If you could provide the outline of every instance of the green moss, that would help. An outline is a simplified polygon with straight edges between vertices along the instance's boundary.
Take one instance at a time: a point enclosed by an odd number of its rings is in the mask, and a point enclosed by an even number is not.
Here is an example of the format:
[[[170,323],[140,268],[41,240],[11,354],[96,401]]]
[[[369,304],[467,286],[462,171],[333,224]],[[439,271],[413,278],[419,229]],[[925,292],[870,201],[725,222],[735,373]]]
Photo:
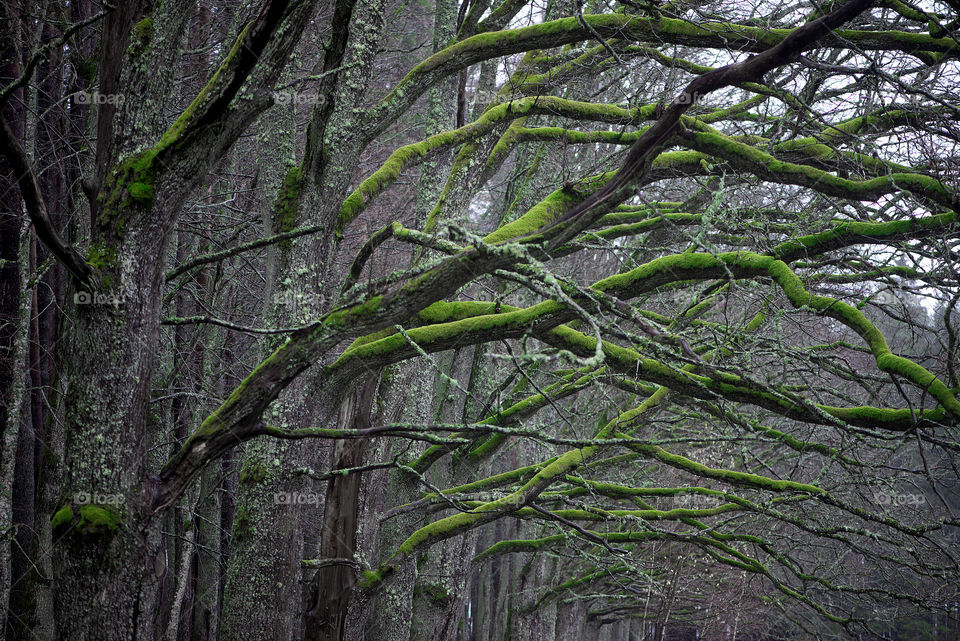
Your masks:
[[[153,203],[155,174],[154,161],[158,152],[154,149],[148,149],[121,162],[108,173],[99,197],[101,210],[96,223],[105,229],[111,228],[117,238],[121,238],[125,224],[134,208],[146,210],[150,209]]]
[[[375,296],[361,303],[348,308],[331,312],[323,321],[323,326],[329,328],[338,327],[352,323],[354,319],[367,317],[375,313],[379,310],[383,300],[383,296]]]
[[[783,480],[777,480],[755,474],[715,468],[711,468],[680,455],[673,454],[656,445],[638,443],[627,446],[636,451],[649,455],[673,467],[687,471],[704,478],[711,478],[728,482],[732,484],[776,491],[791,491],[819,495],[827,494],[820,488],[812,485]]]
[[[432,604],[438,607],[443,607],[452,600],[451,594],[442,586],[430,583],[416,583],[414,594],[420,593],[426,596]]]
[[[406,539],[400,546],[396,556],[401,557],[408,557],[418,549],[422,547],[444,539],[496,518],[490,507],[482,512],[466,512],[455,514],[432,523],[417,530]],[[484,508],[492,506],[495,502],[485,504]]]
[[[147,204],[151,203],[153,199],[153,188],[151,184],[140,182],[134,182],[136,183],[131,183],[128,189],[132,199]]]
[[[233,525],[233,535],[238,541],[243,539],[248,538],[254,534],[254,519],[252,510],[248,505],[244,504],[238,507],[235,513]]]
[[[274,233],[279,234],[291,231],[296,228],[299,194],[302,183],[302,173],[300,167],[292,166],[288,171],[282,184],[277,200],[274,205],[273,220]],[[292,244],[292,239],[286,239],[279,244],[282,248],[289,249]]]
[[[586,196],[600,188],[614,176],[616,172],[611,171],[585,179],[575,188],[562,188],[554,191],[516,220],[504,225],[484,238],[484,242],[493,243],[509,241],[532,233],[546,225],[555,221],[567,210]]]
[[[107,268],[113,267],[117,265],[116,247],[107,245],[107,246],[96,244],[89,246],[87,253],[87,263],[101,271]]]
[[[523,539],[513,540],[506,540],[498,542],[477,555],[473,558],[473,562],[477,563],[486,559],[509,553],[536,552],[553,545],[569,540],[568,535],[553,535],[537,539],[527,540]]]
[[[122,522],[122,518],[119,512],[115,508],[108,506],[85,505],[79,508],[79,520],[77,526],[77,531],[86,535],[100,535],[115,532],[120,526]]]
[[[76,512],[71,505],[67,504],[55,513],[51,520],[52,529],[56,532],[63,532],[69,528],[72,533],[87,536],[99,536],[116,532],[120,527],[123,521],[121,513],[113,506],[104,506],[88,504],[80,506]]]
[[[51,527],[55,532],[59,529],[68,525],[74,520],[74,512],[70,504],[64,506],[54,514],[51,520]]]
[[[219,83],[220,76],[232,63],[242,50],[248,33],[254,22],[251,21],[242,29],[229,52],[210,80],[194,100],[162,137],[155,150],[158,152],[176,143],[186,130],[200,106],[205,103]]]
[[[362,577],[358,583],[358,589],[369,589],[379,584],[383,580],[384,576],[382,572],[378,571],[364,570],[362,573]]]
[[[685,138],[685,143],[697,150],[726,160],[735,166],[753,172],[760,178],[774,182],[812,187],[825,194],[857,200],[869,200],[881,195],[903,190],[924,196],[946,207],[955,208],[957,204],[952,193],[937,179],[919,174],[903,172],[887,172],[881,176],[862,181],[845,179],[811,166],[783,161],[757,148],[714,131],[699,131]]]
[[[147,49],[153,34],[154,25],[152,17],[148,16],[136,23],[131,31],[130,42],[130,53],[136,56],[140,55]]]

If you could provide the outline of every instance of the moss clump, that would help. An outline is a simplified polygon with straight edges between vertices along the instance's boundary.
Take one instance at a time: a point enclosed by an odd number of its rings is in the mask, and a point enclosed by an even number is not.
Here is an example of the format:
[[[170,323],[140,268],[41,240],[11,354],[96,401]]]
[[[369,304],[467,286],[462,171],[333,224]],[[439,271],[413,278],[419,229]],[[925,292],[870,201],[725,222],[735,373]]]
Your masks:
[[[136,23],[131,31],[130,46],[130,53],[137,56],[145,52],[153,35],[154,26],[152,17],[147,17]]]
[[[115,532],[122,523],[122,516],[113,506],[83,505],[75,513],[72,506],[67,504],[55,513],[51,520],[51,525],[54,532],[62,531],[72,526],[72,531],[78,534],[86,536],[99,536]]]
[[[53,515],[51,522],[51,526],[54,532],[68,525],[73,521],[74,515],[73,508],[69,505],[65,505]]]
[[[100,535],[115,532],[119,527],[122,521],[121,515],[113,508],[108,506],[84,505],[79,510],[79,520],[77,526],[77,531],[82,534],[87,535]]]
[[[383,580],[384,576],[382,571],[363,570],[362,574],[362,578],[358,581],[357,586],[360,589],[364,590],[372,588],[378,585]]]
[[[120,239],[131,209],[136,208],[149,209],[153,205],[155,172],[154,161],[158,152],[155,148],[143,151],[119,163],[108,175],[100,195],[101,210],[96,223],[105,229],[113,223],[115,235]]]
[[[87,262],[92,266],[100,270],[115,266],[117,263],[116,248],[111,246],[103,246],[96,244],[89,246],[87,253]]]
[[[153,187],[151,184],[140,182],[131,183],[128,188],[131,198],[136,201],[143,203],[151,203],[153,199]]]
[[[301,185],[301,169],[294,165],[288,171],[283,182],[278,198],[274,205],[273,219],[274,233],[279,234],[291,231],[295,228],[297,220],[297,207],[298,197]],[[293,241],[289,239],[281,242],[280,245],[285,249],[289,249]]]

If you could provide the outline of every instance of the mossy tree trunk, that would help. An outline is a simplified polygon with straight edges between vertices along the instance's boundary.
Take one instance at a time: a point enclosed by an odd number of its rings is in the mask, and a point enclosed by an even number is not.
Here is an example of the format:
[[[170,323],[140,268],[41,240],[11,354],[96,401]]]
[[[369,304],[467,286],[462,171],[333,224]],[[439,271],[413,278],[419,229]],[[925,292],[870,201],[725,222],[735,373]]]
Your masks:
[[[335,298],[337,284],[330,267],[335,252],[333,231],[352,173],[362,150],[355,113],[363,98],[383,22],[380,2],[335,2],[332,27],[323,68],[327,73],[318,90],[318,99],[311,114],[304,157],[297,166],[289,166],[272,208],[273,232],[280,233],[305,225],[320,225],[328,230],[280,245],[271,292],[277,326],[294,327],[308,323],[323,313]],[[296,638],[320,634],[323,627],[334,622],[317,609],[318,595],[312,588],[302,599],[305,579],[301,561],[314,553],[306,545],[312,538],[305,530],[317,522],[326,495],[308,480],[325,459],[326,446],[316,439],[297,441],[259,441],[248,445],[243,469],[264,471],[242,475],[224,608],[224,635],[233,638]],[[287,430],[313,426],[335,416],[340,401],[336,392],[317,400],[317,368],[310,369],[290,385],[268,414],[270,424]],[[334,537],[319,546],[330,549],[354,536],[355,527],[348,532],[321,530],[321,537]],[[338,578],[336,591],[326,587],[319,593],[325,598],[341,595],[343,588]],[[337,505],[353,505],[355,496]],[[275,578],[278,572],[287,578],[279,583]],[[337,568],[339,578],[347,569]],[[284,604],[278,614],[276,603]]]
[[[173,69],[187,21],[192,15],[190,3],[173,1],[151,6],[146,3],[124,3],[104,18],[99,69],[99,94],[112,97],[98,108],[97,171],[88,185],[91,207],[90,245],[85,257],[70,248],[59,248],[76,280],[67,292],[67,322],[61,337],[52,431],[47,440],[45,485],[38,515],[40,546],[52,545],[49,564],[55,589],[37,588],[38,634],[41,638],[154,638],[158,633],[158,598],[159,579],[171,570],[161,552],[158,522],[149,511],[152,487],[149,453],[151,385],[155,375],[166,253],[174,222],[187,196],[195,190],[206,171],[266,105],[253,99],[235,103],[240,87],[252,76],[252,83],[267,84],[277,73],[271,64],[285,60],[309,13],[307,2],[293,8],[282,2],[274,3],[246,27],[208,86],[171,128],[165,120],[173,93]],[[45,216],[43,200],[25,198],[38,217]],[[32,178],[28,173],[20,181],[29,188]]]
[[[307,513],[318,508],[315,503],[303,503],[315,496],[308,477],[302,471],[314,466],[315,447],[310,443],[262,439],[247,444],[242,450],[236,497],[236,512],[230,533],[221,618],[221,634],[223,639],[293,639],[298,637],[302,613],[300,560],[304,555],[304,531]],[[279,231],[274,208],[278,195],[285,187],[286,172],[295,162],[295,105],[277,104],[257,123],[257,143],[251,153],[259,167],[256,177],[258,196],[256,206],[262,211],[266,236]],[[297,278],[289,267],[292,258],[288,244],[271,248],[263,305],[264,315],[274,327],[298,326],[309,314],[309,299],[290,281]],[[292,391],[279,400],[269,421],[279,424],[306,419]],[[280,340],[269,336],[263,350],[266,355]]]

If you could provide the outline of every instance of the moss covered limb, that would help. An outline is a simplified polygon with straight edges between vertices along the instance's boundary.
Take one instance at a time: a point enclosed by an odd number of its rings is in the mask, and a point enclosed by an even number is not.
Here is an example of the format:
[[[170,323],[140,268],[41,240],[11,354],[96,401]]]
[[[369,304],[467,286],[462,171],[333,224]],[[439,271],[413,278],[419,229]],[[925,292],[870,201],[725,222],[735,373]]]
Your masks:
[[[770,255],[787,263],[803,258],[858,244],[869,244],[874,243],[889,244],[904,240],[949,234],[960,225],[960,215],[956,211],[942,214],[885,222],[842,221],[834,223],[832,229],[799,237],[779,244],[770,251]]]
[[[686,20],[667,18],[646,18],[617,14],[594,14],[581,17],[590,27],[585,26],[576,16],[511,30],[482,33],[458,42],[438,52],[412,69],[368,116],[369,139],[376,137],[400,113],[413,104],[417,97],[447,75],[487,59],[537,49],[544,49],[589,39],[596,33],[609,38],[618,38],[650,42],[657,45],[668,43],[707,48],[734,49],[759,53],[780,43],[797,30],[789,29],[770,29],[727,22],[709,22],[693,24]],[[820,46],[831,47],[847,41],[864,50],[896,50],[908,52],[946,52],[954,50],[956,45],[951,38],[935,38],[925,34],[891,31],[864,31],[853,29],[841,29],[837,40],[824,43]]]
[[[699,477],[722,481],[732,485],[777,492],[787,491],[813,495],[826,495],[825,491],[820,488],[810,484],[799,483],[787,480],[777,480],[753,474],[724,469],[711,468],[679,455],[673,454],[656,445],[638,443],[627,445],[630,449],[651,457],[670,466],[692,474]]]
[[[561,534],[535,539],[529,539],[509,540],[499,541],[473,557],[472,562],[476,564],[494,557],[512,553],[531,552],[537,552],[554,546],[569,540],[571,537]]]
[[[797,419],[823,423],[834,417],[854,425],[898,431],[912,428],[914,417],[909,409],[854,407],[848,408],[798,404],[790,394],[760,389],[749,382],[728,374],[721,377],[703,376],[674,369],[654,359],[645,358],[635,351],[604,342],[603,348],[609,364],[621,372],[708,400],[716,395],[761,406]],[[551,344],[580,353],[592,353],[596,346],[594,339],[560,324],[572,318],[572,313],[557,301],[547,301],[526,309],[507,309],[498,314],[484,314],[409,330],[409,334],[422,349],[432,352],[455,345],[473,344],[495,336],[516,337],[534,331]],[[686,254],[663,257],[629,272],[602,280],[593,286],[595,290],[627,299],[672,282],[732,276],[740,278],[770,275],[771,266],[779,262],[772,258],[748,253],[729,253],[716,256],[707,254]],[[351,349],[341,357],[340,367],[348,358],[364,365],[389,363],[413,355],[412,348],[404,337],[394,334]],[[936,420],[943,417],[939,410],[926,410],[916,414],[922,418]],[[834,312],[841,309],[832,298],[818,305]],[[480,312],[493,311],[482,304],[471,304],[471,309]],[[874,340],[873,350],[882,355],[884,347]],[[457,303],[435,308],[453,310],[462,304]],[[922,373],[916,372],[921,383],[927,380]],[[803,305],[801,298],[794,297],[794,304]],[[938,388],[941,397],[950,394]],[[870,334],[865,325],[859,330]],[[888,358],[884,363],[899,363]],[[445,318],[441,313],[435,320]]]
[[[736,376],[726,375],[717,379],[671,367],[657,360],[643,357],[635,351],[605,341],[603,347],[607,365],[623,374],[658,384],[692,397],[710,401],[719,396],[727,399],[759,406],[787,417],[817,424],[833,425],[836,419],[858,427],[903,432],[915,428],[917,418],[926,421],[940,421],[944,419],[944,411],[937,409],[911,412],[910,408],[848,407],[837,407],[820,404],[799,403],[788,391],[781,392],[775,388],[764,390]],[[538,336],[548,344],[584,355],[593,354],[596,339],[561,325]]]
[[[823,424],[833,417],[857,426],[898,431],[910,429],[916,416],[907,409],[806,405],[797,402],[789,393],[761,389],[733,375],[718,377],[697,375],[672,368],[657,360],[643,357],[635,351],[604,342],[603,349],[610,366],[630,376],[657,383],[707,401],[715,395],[754,404],[791,417]],[[490,336],[515,337],[534,331],[550,344],[581,353],[592,353],[597,347],[594,339],[560,324],[572,318],[572,313],[557,301],[546,301],[529,308],[471,317],[408,331],[422,349],[434,351],[456,344],[462,345],[488,340]],[[593,286],[596,290],[627,299],[672,282],[732,276],[740,278],[770,275],[776,264],[784,265],[773,258],[747,253],[730,253],[715,256],[707,254],[686,254],[663,257],[629,272],[602,280]],[[412,355],[410,346],[402,336],[395,334],[350,350],[350,358],[367,363],[387,363]],[[873,336],[860,311],[832,299],[825,299],[817,305],[849,325],[854,318],[853,329],[862,335]],[[802,306],[806,289],[787,277],[792,274],[787,267],[780,277],[795,293],[792,299],[795,305]],[[940,410],[923,410],[915,414],[923,419],[938,420],[944,416]],[[930,381],[924,373],[907,368],[903,369],[921,385]],[[874,336],[870,352],[883,356],[885,347]],[[935,386],[939,398],[950,399],[949,390]],[[848,308],[855,311],[863,320],[837,313]],[[887,357],[883,362],[888,367],[898,367],[901,361]],[[477,311],[484,311],[483,306],[473,306]]]
[[[867,342],[880,370],[898,374],[926,390],[955,416],[960,417],[960,404],[941,381],[923,367],[892,354],[882,334],[859,310],[834,298],[812,295],[805,288],[802,282],[784,262],[772,257],[746,252],[732,252],[717,255],[705,254],[683,254],[663,257],[641,266],[630,272],[604,279],[593,287],[622,298],[637,295],[637,291],[631,292],[629,283],[642,284],[643,291],[652,284],[662,285],[660,278],[682,280],[722,277],[723,274],[739,278],[767,275],[773,278],[781,287],[795,307],[807,307],[831,317],[853,330]],[[842,414],[856,414],[856,410]]]
[[[725,160],[735,167],[751,173],[771,182],[804,186],[825,194],[855,200],[873,200],[881,196],[902,190],[906,190],[925,200],[953,210],[960,209],[960,199],[935,178],[921,174],[896,172],[861,181],[841,178],[829,172],[809,166],[783,161],[752,146],[713,132],[687,132],[681,137],[684,145],[696,150]]]
[[[479,119],[463,127],[431,136],[422,141],[403,146],[392,153],[379,169],[361,183],[344,202],[339,213],[337,230],[341,232],[363,209],[373,198],[396,180],[403,171],[442,150],[473,140],[492,131],[497,124],[506,120],[539,114],[551,114],[575,119],[622,123],[635,121],[647,117],[653,113],[653,105],[635,109],[628,109],[613,105],[580,102],[551,96],[533,96],[494,105],[485,111]]]
[[[602,372],[603,368],[593,371],[577,370],[566,375],[556,382],[544,388],[542,392],[530,396],[484,419],[479,423],[501,426],[513,425],[531,416],[552,402],[572,395],[589,386]],[[469,456],[476,460],[484,458],[492,453],[508,438],[508,434],[497,434],[485,439],[470,451]],[[423,472],[443,454],[450,451],[450,447],[432,447],[425,452],[410,465],[419,472]]]
[[[483,524],[488,523],[531,503],[552,483],[591,458],[598,450],[600,446],[592,445],[568,451],[539,467],[534,475],[516,490],[501,498],[481,504],[470,511],[457,514],[439,520],[415,531],[400,545],[394,556],[384,564],[380,571],[388,571],[419,548],[446,539]],[[630,423],[657,406],[666,392],[660,390],[637,407],[627,412],[622,413],[598,430],[595,439],[605,439],[624,424]]]
[[[243,27],[214,73],[195,98],[153,146],[121,160],[107,172],[100,187],[95,208],[97,235],[110,245],[123,238],[127,225],[136,218],[151,214],[154,210],[154,197],[164,176],[178,170],[178,180],[168,184],[171,188],[164,205],[167,216],[174,216],[180,210],[168,197],[184,198],[219,156],[218,151],[225,152],[251,121],[271,104],[263,100],[237,101],[237,97],[257,68],[265,71],[256,80],[269,84],[280,72],[279,60],[284,59],[295,44],[310,14],[310,7],[302,3],[275,3]],[[136,26],[134,37],[148,38],[154,25],[147,19]]]
[[[736,503],[726,503],[714,507],[692,508],[676,508],[667,510],[649,509],[556,509],[552,513],[564,519],[574,521],[613,521],[634,519],[672,521],[681,521],[685,519],[709,517],[742,510],[742,506]],[[533,508],[522,508],[515,513],[517,517],[529,519],[540,519],[551,520]],[[464,502],[464,506],[471,507],[471,502]]]
[[[901,376],[924,389],[956,417],[960,417],[960,402],[940,380],[920,365],[891,353],[883,336],[875,326],[856,308],[834,298],[810,294],[796,275],[785,263],[773,257],[747,252],[732,252],[721,254],[683,254],[663,257],[641,266],[630,272],[604,279],[593,287],[620,297],[637,295],[637,290],[631,292],[628,283],[641,284],[644,291],[650,284],[662,285],[668,280],[685,280],[722,277],[726,275],[741,278],[763,275],[772,277],[780,286],[796,308],[806,307],[835,319],[848,327],[862,337],[868,344],[879,368],[883,371]],[[847,416],[858,413],[854,411],[844,412]],[[877,409],[877,415],[886,413]]]
[[[311,7],[298,3],[281,3],[271,5],[243,27],[233,44],[214,74],[198,95],[163,136],[157,146],[158,152],[174,145],[181,147],[204,131],[216,125],[227,113],[228,109],[258,65],[265,65],[267,70],[265,81],[270,82],[279,75],[280,67],[272,64],[280,60],[285,60],[296,43],[303,28],[311,15]],[[242,115],[238,112],[232,115],[246,120],[265,107],[261,105],[254,110],[253,114]]]
[[[264,410],[294,378],[317,361],[321,355],[339,343],[395,325],[454,292],[479,276],[523,261],[526,257],[506,248],[483,246],[467,249],[430,270],[408,280],[387,294],[372,297],[360,303],[333,310],[318,320],[293,333],[288,340],[262,362],[190,436],[162,469],[158,479],[154,480],[149,503],[154,512],[166,507],[178,498],[203,466],[240,442],[255,436]]]

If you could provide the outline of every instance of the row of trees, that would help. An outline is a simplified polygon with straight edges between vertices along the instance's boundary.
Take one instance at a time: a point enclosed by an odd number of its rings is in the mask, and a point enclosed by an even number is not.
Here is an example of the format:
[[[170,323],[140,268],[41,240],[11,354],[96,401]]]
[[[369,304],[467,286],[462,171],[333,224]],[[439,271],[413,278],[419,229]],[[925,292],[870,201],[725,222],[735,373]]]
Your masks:
[[[10,639],[611,639],[891,639],[943,641],[960,635],[958,299],[959,4],[953,0],[825,3],[467,0],[216,1],[20,2],[2,8],[0,184],[0,623]]]

